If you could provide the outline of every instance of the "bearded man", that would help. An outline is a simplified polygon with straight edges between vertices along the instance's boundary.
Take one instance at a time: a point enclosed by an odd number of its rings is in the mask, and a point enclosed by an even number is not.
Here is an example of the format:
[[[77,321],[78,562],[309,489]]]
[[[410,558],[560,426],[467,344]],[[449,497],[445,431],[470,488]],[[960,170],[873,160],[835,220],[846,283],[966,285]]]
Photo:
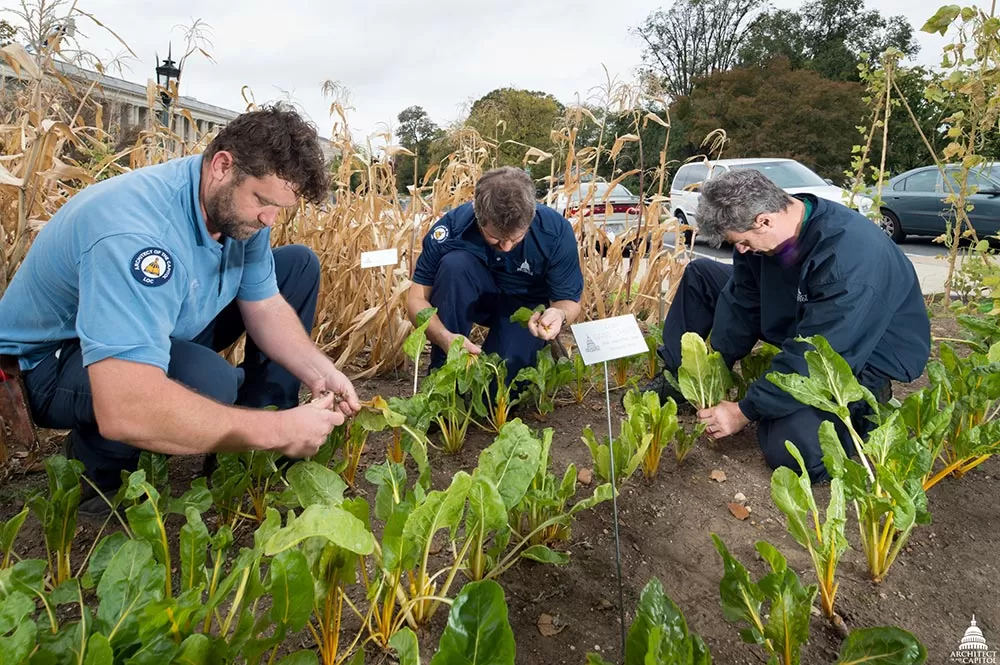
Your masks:
[[[39,426],[72,430],[64,450],[83,463],[88,477],[102,492],[114,494],[124,472],[135,470],[141,450],[174,455],[257,450],[274,450],[294,459],[313,455],[333,428],[360,408],[352,383],[310,339],[321,273],[316,255],[304,246],[271,247],[270,231],[282,210],[296,206],[301,198],[318,203],[328,197],[328,178],[316,130],[293,111],[267,108],[241,115],[221,130],[202,154],[133,171],[90,186],[71,198],[41,230],[0,302],[0,354],[18,357],[33,417]],[[235,368],[218,354],[247,332],[245,361]],[[299,407],[301,382],[322,399]],[[96,493],[81,504],[81,513],[106,507]]]

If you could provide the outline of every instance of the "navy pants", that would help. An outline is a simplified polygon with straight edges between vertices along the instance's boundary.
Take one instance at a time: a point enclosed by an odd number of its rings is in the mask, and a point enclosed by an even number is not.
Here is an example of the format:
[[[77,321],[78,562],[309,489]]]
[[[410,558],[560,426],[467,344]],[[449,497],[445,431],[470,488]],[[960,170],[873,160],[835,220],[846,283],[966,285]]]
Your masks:
[[[712,328],[716,306],[720,293],[732,274],[732,265],[707,259],[696,259],[686,267],[663,326],[663,345],[658,349],[666,369],[675,374],[681,362],[681,337],[686,332],[695,332],[706,338]],[[814,482],[830,478],[823,464],[818,432],[821,423],[825,421],[833,422],[846,452],[851,457],[854,453],[854,446],[846,427],[839,418],[813,407],[804,407],[782,418],[762,419],[757,423],[758,442],[771,469],[786,466],[799,473],[799,465],[786,449],[785,442],[790,441],[798,447],[811,477]],[[861,401],[850,405],[852,425],[863,436],[874,426],[866,417],[871,412],[866,402]],[[888,380],[867,366],[857,379],[877,396],[889,387]],[[738,359],[726,359],[732,363]],[[761,332],[755,331],[760,338]]]
[[[297,406],[300,382],[284,368],[268,359],[248,336],[245,347],[245,361],[235,368],[217,353],[237,340],[246,330],[235,299],[194,340],[172,340],[167,376],[216,402],[253,407],[276,406],[281,409]],[[57,355],[53,353],[24,376],[33,417],[38,426],[59,429],[70,429],[71,455],[83,463],[89,478],[103,491],[115,491],[121,484],[121,473],[135,471],[141,451],[122,442],[106,439],[100,435],[94,412],[89,376],[83,364],[79,339],[64,342]],[[306,246],[293,245],[274,249],[275,272],[280,293],[298,314],[306,331],[312,329],[320,278],[319,260]]]
[[[454,333],[469,337],[474,323],[490,328],[482,348],[484,353],[496,353],[506,361],[508,383],[512,381],[521,368],[535,365],[537,353],[546,342],[534,336],[518,323],[511,323],[510,316],[521,306],[532,308],[543,303],[524,299],[501,292],[490,271],[482,261],[471,253],[454,249],[441,258],[432,289],[430,300],[445,328]],[[440,367],[446,360],[446,352],[434,345],[431,352],[430,369]]]

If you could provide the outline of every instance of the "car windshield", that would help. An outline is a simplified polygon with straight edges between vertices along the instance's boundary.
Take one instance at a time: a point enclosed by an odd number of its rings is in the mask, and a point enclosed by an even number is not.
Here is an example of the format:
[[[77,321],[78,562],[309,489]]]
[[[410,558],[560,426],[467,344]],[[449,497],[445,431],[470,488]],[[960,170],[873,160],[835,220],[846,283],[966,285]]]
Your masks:
[[[618,183],[611,191],[609,199],[614,199],[633,198],[632,192]],[[593,186],[593,196],[592,201],[599,202],[603,200],[608,189],[608,183],[595,183]],[[581,200],[581,197],[586,197],[590,191],[590,187],[584,188],[582,187],[572,194],[571,200],[576,201]]]
[[[778,186],[784,189],[800,187],[827,186],[827,182],[814,172],[800,163],[793,161],[775,161],[773,162],[759,162],[746,164],[730,165],[729,168],[735,170],[746,170],[750,169],[760,171]]]

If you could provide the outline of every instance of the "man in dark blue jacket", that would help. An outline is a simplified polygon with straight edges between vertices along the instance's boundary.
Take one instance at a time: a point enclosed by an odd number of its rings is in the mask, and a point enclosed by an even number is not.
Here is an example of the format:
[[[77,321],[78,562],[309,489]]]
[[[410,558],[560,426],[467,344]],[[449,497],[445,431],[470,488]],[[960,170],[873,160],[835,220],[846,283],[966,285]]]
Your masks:
[[[444,364],[449,346],[459,336],[466,337],[465,346],[472,354],[497,353],[506,360],[508,381],[514,378],[521,368],[535,364],[536,353],[579,315],[583,283],[576,239],[569,222],[553,210],[536,203],[534,185],[525,171],[505,166],[484,173],[477,183],[473,202],[457,207],[435,223],[425,237],[408,296],[408,314],[414,323],[418,312],[433,305],[438,311],[426,330],[432,344],[431,369]],[[533,315],[526,329],[510,320],[510,315],[523,306],[532,309],[545,304],[545,311]],[[482,348],[467,339],[475,322],[490,329]]]
[[[661,355],[668,370],[675,373],[681,362],[680,338],[688,330],[707,336],[730,366],[749,353],[759,339],[781,347],[768,371],[809,375],[803,353],[809,347],[794,338],[821,334],[849,364],[856,377],[883,402],[891,396],[890,380],[909,382],[921,375],[929,358],[930,340],[929,320],[913,264],[874,223],[843,205],[806,194],[791,197],[757,170],[737,170],[720,176],[705,183],[697,213],[700,235],[723,239],[734,245],[733,266],[700,258],[687,266],[664,325]],[[770,467],[799,467],[784,447],[787,439],[798,446],[814,481],[827,478],[818,439],[819,424],[832,416],[803,404],[764,377],[752,384],[740,403],[725,401],[698,414],[715,440],[741,431],[749,422],[756,422],[759,443]],[[862,401],[852,406],[852,422],[860,432],[868,431],[867,407]],[[842,424],[837,427],[847,454],[854,454],[853,444]],[[662,399],[672,392],[663,380],[658,385]]]

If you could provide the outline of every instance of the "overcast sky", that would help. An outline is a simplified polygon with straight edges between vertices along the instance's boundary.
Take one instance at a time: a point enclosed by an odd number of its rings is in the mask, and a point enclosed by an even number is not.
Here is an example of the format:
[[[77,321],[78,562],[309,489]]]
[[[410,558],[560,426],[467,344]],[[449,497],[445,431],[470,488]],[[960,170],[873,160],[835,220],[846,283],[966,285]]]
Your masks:
[[[241,86],[250,85],[258,103],[292,95],[325,136],[330,134],[329,102],[320,92],[323,80],[336,80],[350,91],[350,123],[357,139],[380,128],[380,123],[394,124],[397,112],[410,105],[421,105],[442,126],[461,118],[472,101],[495,88],[509,86],[549,92],[566,104],[588,97],[592,88],[604,82],[603,64],[618,79],[631,79],[641,59],[642,43],[631,32],[658,4],[637,0],[555,2],[551,0],[504,0],[500,2],[469,2],[465,0],[378,0],[327,2],[316,0],[256,0],[196,2],[192,0],[79,0],[78,5],[116,31],[137,55],[122,77],[141,83],[154,76],[154,51],[163,57],[171,40],[175,57],[184,44],[180,26],[201,18],[210,28],[212,63],[199,55],[188,58],[181,80],[181,94],[234,110],[242,110]],[[906,16],[914,27],[921,49],[917,62],[937,65],[944,40],[918,31],[944,0],[867,0],[886,14]],[[104,31],[83,18],[77,22],[82,43],[103,58],[122,50]],[[800,0],[773,0],[774,7],[798,8]]]

